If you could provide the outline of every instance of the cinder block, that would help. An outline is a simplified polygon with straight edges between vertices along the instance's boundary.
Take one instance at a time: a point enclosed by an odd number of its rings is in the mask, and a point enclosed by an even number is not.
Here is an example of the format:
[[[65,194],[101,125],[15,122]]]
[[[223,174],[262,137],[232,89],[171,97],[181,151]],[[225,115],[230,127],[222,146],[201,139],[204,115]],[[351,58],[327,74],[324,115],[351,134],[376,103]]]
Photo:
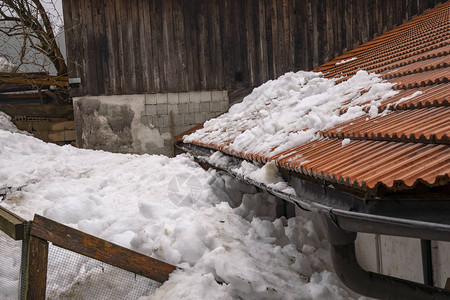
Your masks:
[[[183,125],[184,123],[184,116],[181,114],[174,114],[173,117],[174,121],[174,125],[176,126]]]
[[[65,128],[65,122],[49,122],[49,130],[52,131],[63,131]]]
[[[189,112],[189,103],[181,103],[179,104],[178,105],[178,113],[183,114],[188,114]]]
[[[156,107],[156,111],[157,115],[167,115],[168,113],[168,104],[166,103],[162,104],[157,104]]]
[[[177,104],[169,104],[168,107],[169,114],[171,110],[173,114],[178,114],[179,112],[178,107],[179,109],[179,105]]]
[[[157,104],[154,104],[150,105],[145,105],[145,113],[147,116],[151,116],[156,115],[157,111]]]
[[[157,104],[157,98],[156,94],[145,94],[145,104]]]
[[[141,123],[151,128],[153,128],[153,121],[152,116],[143,115],[142,117],[141,115]]]
[[[67,130],[75,130],[75,122],[73,121],[67,121],[65,122],[64,123],[64,129]]]
[[[210,105],[210,111],[213,112],[221,112],[222,110],[222,102],[211,102]]]
[[[64,133],[64,140],[67,141],[72,141],[76,140],[76,131],[74,130],[65,130]]]
[[[161,134],[168,133],[170,134],[171,132],[170,127],[163,127],[159,128],[159,131]]]
[[[160,128],[164,127],[168,127],[169,125],[169,119],[168,115],[158,115],[153,117],[153,125],[156,127]]]
[[[228,104],[229,102],[228,91],[227,90],[223,90],[225,91],[222,91],[223,95],[223,100],[225,100]]]
[[[210,113],[207,113],[206,115],[206,119],[209,120],[217,116],[218,114],[214,112]]]
[[[205,122],[206,120],[206,114],[202,113],[199,113],[195,115],[195,123],[199,124]]]
[[[195,123],[195,114],[187,114],[185,115],[184,116],[184,124],[187,125],[194,125]]]
[[[168,103],[171,104],[177,104],[179,101],[179,97],[178,93],[168,93]]]
[[[210,102],[211,100],[211,91],[201,91],[201,95],[200,100],[202,102]]]
[[[218,102],[223,100],[224,99],[223,95],[223,91],[212,91],[211,93],[211,97],[213,102]]]
[[[200,103],[189,103],[189,113],[196,113],[200,112]]]
[[[175,127],[174,133],[175,131],[175,135],[181,134],[181,133],[185,132],[193,127],[193,125],[183,125],[185,126],[181,126]]]
[[[178,102],[181,103],[189,103],[190,101],[190,93],[188,92],[181,92],[183,93],[178,93]]]
[[[206,113],[210,111],[210,102],[201,102],[200,105],[200,112],[204,112]],[[212,101],[211,103],[211,107],[213,105]],[[220,102],[216,102],[219,103],[220,105]]]
[[[200,103],[201,99],[201,92],[190,92],[189,95],[190,99],[189,97],[189,102],[192,103]]]
[[[56,142],[60,142],[65,141],[65,136],[64,131],[49,131],[48,133],[48,137],[49,141]]]
[[[49,131],[49,122],[47,121],[34,121],[36,122],[32,122],[32,126],[33,130],[38,131]]]
[[[32,131],[33,125],[32,127],[32,122],[20,121],[14,123],[16,127],[20,130],[22,130],[30,132]]]
[[[46,142],[50,141],[49,140],[49,135],[48,137],[49,131],[47,130],[48,131],[41,130],[43,131],[34,131],[32,132],[33,136]]]
[[[158,93],[157,95],[156,93],[157,103],[157,104],[161,104],[165,103],[165,105],[168,101],[167,94],[165,93]]]
[[[221,102],[221,112],[224,112],[228,111],[229,107],[229,103],[227,102]]]

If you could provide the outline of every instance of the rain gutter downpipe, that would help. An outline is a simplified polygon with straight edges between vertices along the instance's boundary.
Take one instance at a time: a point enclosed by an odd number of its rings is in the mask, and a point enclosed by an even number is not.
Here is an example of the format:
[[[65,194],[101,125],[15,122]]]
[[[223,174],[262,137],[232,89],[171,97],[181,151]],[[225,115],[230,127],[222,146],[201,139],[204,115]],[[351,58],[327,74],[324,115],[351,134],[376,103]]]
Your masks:
[[[225,171],[239,180],[255,186],[283,200],[293,203],[303,210],[319,213],[324,221],[327,233],[327,238],[331,246],[331,258],[336,273],[340,280],[349,288],[357,293],[368,297],[382,299],[396,299],[421,300],[432,299],[439,300],[450,299],[450,291],[432,286],[431,253],[430,240],[450,241],[450,225],[416,220],[364,213],[332,207],[290,194],[275,189],[262,183],[253,180],[235,171],[231,167],[217,164],[207,158],[212,154],[209,149],[177,142],[177,147],[191,154],[199,161]],[[424,279],[428,285],[368,271],[362,269],[356,258],[355,242],[358,232],[372,233],[417,238],[421,239],[423,263]],[[232,160],[236,158],[229,156]]]

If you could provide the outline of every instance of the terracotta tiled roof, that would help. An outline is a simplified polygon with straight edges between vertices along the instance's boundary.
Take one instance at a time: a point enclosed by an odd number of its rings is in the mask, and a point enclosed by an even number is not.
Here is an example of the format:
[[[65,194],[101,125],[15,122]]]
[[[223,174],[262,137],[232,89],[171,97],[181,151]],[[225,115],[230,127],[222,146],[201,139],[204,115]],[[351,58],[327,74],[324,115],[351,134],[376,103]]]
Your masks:
[[[400,90],[398,94],[380,103],[378,116],[371,119],[365,116],[327,130],[320,132],[321,138],[271,157],[243,151],[235,151],[228,148],[231,141],[224,141],[220,144],[209,144],[196,139],[192,144],[217,150],[249,160],[265,163],[272,160],[281,168],[295,172],[311,178],[344,185],[360,191],[370,191],[373,195],[380,186],[397,191],[414,188],[418,183],[431,187],[449,185],[450,161],[450,114],[449,99],[450,85],[449,81],[450,43],[450,3],[445,3],[417,18],[396,28],[317,68],[326,78],[339,78],[342,82],[360,70],[376,73],[390,82],[395,83],[394,88]],[[351,139],[347,145],[342,143],[345,138]],[[346,111],[345,103],[340,111]]]

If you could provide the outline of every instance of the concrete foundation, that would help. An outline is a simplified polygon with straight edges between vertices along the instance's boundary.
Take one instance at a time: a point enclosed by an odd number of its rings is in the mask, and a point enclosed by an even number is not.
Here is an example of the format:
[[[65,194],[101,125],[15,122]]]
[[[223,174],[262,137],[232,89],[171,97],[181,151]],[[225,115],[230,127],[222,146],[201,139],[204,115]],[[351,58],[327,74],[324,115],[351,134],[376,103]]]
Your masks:
[[[197,91],[193,92],[128,95],[74,97],[74,112],[77,136],[77,145],[82,148],[101,150],[123,153],[141,153],[172,155],[172,140],[171,127],[175,136],[228,110],[229,106],[228,95],[226,91]],[[172,112],[172,122],[170,116]]]

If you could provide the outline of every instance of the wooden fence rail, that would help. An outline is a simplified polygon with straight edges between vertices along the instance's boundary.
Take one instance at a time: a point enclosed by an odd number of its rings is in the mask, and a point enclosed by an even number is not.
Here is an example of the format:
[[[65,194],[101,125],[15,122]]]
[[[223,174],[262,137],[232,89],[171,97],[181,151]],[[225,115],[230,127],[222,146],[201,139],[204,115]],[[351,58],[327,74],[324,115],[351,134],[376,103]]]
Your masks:
[[[21,299],[45,299],[47,275],[48,253],[49,241],[54,245],[125,270],[162,283],[168,280],[169,275],[178,267],[139,253],[69,227],[36,214],[32,222],[29,222],[0,206],[0,230],[15,240],[23,240],[22,247],[23,251],[21,268],[25,270],[22,280],[24,289],[21,293]]]

